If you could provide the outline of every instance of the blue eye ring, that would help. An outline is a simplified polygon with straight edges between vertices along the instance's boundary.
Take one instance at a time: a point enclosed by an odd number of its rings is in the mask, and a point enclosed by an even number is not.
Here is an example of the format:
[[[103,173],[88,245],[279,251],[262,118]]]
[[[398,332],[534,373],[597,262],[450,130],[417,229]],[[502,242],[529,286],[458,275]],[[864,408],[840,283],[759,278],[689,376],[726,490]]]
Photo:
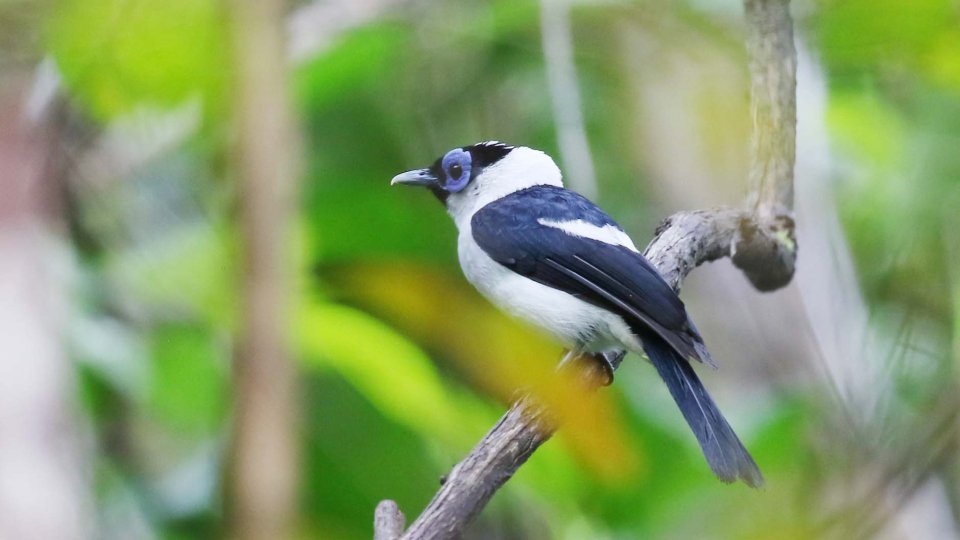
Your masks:
[[[443,187],[446,191],[453,193],[459,192],[465,188],[469,182],[471,178],[472,158],[469,152],[462,149],[454,149],[447,153],[442,160],[442,167],[445,177]]]

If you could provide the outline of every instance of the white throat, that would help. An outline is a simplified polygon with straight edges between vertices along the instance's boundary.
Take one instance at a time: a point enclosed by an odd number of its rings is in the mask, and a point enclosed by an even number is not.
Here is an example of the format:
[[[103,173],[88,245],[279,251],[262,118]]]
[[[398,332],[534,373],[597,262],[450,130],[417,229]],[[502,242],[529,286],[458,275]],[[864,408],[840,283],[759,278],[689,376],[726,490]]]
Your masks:
[[[548,185],[562,187],[562,176],[560,170],[549,156],[543,152],[526,147],[516,147],[501,160],[487,167],[461,192],[450,195],[447,200],[447,209],[459,229],[469,228],[469,221],[475,212],[490,203],[514,192],[537,185]]]

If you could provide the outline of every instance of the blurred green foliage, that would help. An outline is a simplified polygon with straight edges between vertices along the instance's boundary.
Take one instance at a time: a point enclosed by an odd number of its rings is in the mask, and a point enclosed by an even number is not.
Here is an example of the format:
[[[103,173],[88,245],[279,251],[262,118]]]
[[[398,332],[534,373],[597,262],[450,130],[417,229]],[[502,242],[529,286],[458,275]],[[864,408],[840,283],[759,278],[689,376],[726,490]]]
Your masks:
[[[221,4],[212,0],[173,0],[165,3],[146,0],[66,0],[59,3],[49,22],[47,32],[49,51],[56,56],[61,73],[77,98],[82,100],[91,114],[100,119],[107,119],[130,111],[137,106],[171,107],[198,95],[203,96],[206,107],[220,109],[228,73],[226,37]]]
[[[369,538],[372,509],[382,498],[393,498],[412,516],[430,499],[442,474],[491,426],[515,391],[549,371],[560,349],[499,314],[466,285],[455,262],[455,232],[440,206],[425,193],[387,188],[393,173],[429,162],[449,147],[487,139],[517,141],[558,155],[540,47],[538,5],[532,1],[417,3],[337,36],[331,45],[293,68],[293,93],[306,142],[296,245],[299,293],[291,336],[302,374],[303,480],[299,527],[308,538]],[[181,142],[146,156],[129,176],[98,178],[79,201],[79,228],[101,240],[94,249],[78,249],[80,272],[73,299],[77,331],[70,337],[85,412],[96,429],[98,508],[105,528],[143,523],[160,538],[211,536],[219,529],[221,452],[230,422],[230,375],[238,284],[233,195],[223,163],[231,74],[222,4],[208,0],[63,0],[46,20],[46,47],[60,68],[68,98],[94,125],[106,129],[141,110],[159,116],[190,103],[200,103],[200,126]],[[916,316],[938,344],[959,333],[960,169],[960,28],[955,1],[822,0],[801,18],[800,34],[812,42],[829,82],[829,129],[839,165],[835,172],[838,207],[872,311]],[[782,392],[763,397],[736,421],[771,485],[760,493],[722,485],[712,477],[664,390],[647,367],[629,361],[616,386],[590,403],[567,403],[569,429],[538,452],[497,497],[475,528],[477,537],[631,538],[638,537],[807,538],[817,525],[810,470],[824,470],[809,442],[820,396]],[[633,155],[631,114],[640,108],[625,71],[623,33],[643,31],[654,47],[670,48],[690,35],[705,35],[723,49],[737,42],[739,13],[689,2],[579,5],[573,16],[577,66],[603,204],[633,232],[649,231],[668,211],[655,206],[640,159]],[[153,216],[116,210],[144,196],[159,208]],[[888,330],[902,323],[900,317],[878,317]],[[164,166],[187,155],[181,167]]]

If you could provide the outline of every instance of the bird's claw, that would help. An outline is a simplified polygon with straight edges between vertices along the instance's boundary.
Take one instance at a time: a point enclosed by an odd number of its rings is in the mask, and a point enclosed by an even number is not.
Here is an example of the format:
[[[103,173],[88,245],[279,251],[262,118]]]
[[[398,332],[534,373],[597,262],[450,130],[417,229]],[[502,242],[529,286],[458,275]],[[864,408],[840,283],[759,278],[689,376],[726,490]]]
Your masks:
[[[614,381],[615,375],[615,371],[619,366],[627,351],[606,351],[608,352],[597,353],[591,355],[600,365],[606,376],[606,381],[603,386],[610,386]]]

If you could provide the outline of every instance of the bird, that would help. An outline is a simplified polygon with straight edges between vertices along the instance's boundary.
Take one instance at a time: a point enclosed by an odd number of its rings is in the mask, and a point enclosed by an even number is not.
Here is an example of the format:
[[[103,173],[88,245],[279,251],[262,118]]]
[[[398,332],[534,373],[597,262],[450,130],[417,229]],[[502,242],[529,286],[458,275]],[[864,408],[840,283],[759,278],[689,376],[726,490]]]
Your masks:
[[[571,350],[611,363],[619,361],[625,350],[646,356],[661,377],[696,438],[711,470],[723,483],[739,480],[754,488],[763,485],[763,477],[755,461],[718,408],[694,370],[694,361],[717,367],[680,298],[613,219],[589,199],[564,187],[561,171],[548,154],[529,147],[489,141],[451,149],[428,167],[404,172],[392,178],[391,185],[425,186],[445,206],[458,230],[457,252],[465,278],[487,299],[502,310],[541,329]]]

